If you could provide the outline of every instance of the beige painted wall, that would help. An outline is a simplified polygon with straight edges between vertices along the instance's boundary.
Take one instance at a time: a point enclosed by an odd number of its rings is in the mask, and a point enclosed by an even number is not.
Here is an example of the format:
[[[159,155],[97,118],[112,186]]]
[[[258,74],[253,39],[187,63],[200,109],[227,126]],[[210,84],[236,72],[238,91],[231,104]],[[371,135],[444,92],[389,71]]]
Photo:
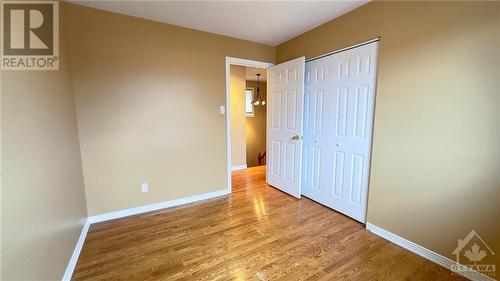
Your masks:
[[[219,105],[225,105],[225,57],[229,56],[262,61],[275,62],[275,48],[269,46],[112,13],[65,3],[63,7],[69,18],[68,27],[70,32],[69,47],[77,110],[88,209],[89,215],[93,215],[215,191],[227,188],[226,137],[225,115],[219,114]],[[143,181],[150,184],[149,193],[140,193],[140,185]]]
[[[72,92],[66,47],[61,35],[60,71],[1,71],[1,130],[2,134],[1,223],[2,280],[61,280],[80,234],[84,221],[87,216],[74,98]],[[62,33],[65,18],[61,17]]]
[[[457,246],[457,240],[465,237],[471,229],[475,229],[497,254],[495,260],[499,268],[500,174],[500,9],[500,2],[372,2],[277,47],[277,61],[281,62],[303,55],[311,57],[380,36],[379,70],[375,116],[373,148],[367,221],[452,259],[451,251]]]
[[[231,112],[230,116],[231,120],[231,158],[232,166],[237,166],[246,165],[246,128],[245,95],[245,66],[230,65],[230,108]]]
[[[247,158],[246,160],[248,167],[258,166],[258,154],[266,152],[266,122],[267,106],[257,105],[259,106],[254,106],[254,117],[246,117],[246,146]],[[267,84],[262,82],[260,84],[260,94],[263,99],[266,100],[267,94],[266,92],[267,88]],[[246,88],[254,88],[254,94],[256,94],[257,85],[257,81],[246,81]]]

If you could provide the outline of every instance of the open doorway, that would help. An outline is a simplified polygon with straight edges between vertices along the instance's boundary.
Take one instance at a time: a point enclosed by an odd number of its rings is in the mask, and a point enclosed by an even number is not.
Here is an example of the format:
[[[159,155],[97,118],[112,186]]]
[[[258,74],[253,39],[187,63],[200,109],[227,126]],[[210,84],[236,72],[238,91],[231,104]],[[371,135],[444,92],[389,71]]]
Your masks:
[[[267,101],[267,70],[259,68],[246,67],[246,78],[245,101],[246,131],[246,161],[247,167],[251,167],[262,166],[266,164],[266,143]]]
[[[232,159],[231,166],[233,171],[253,167],[265,165],[266,153],[266,104],[267,98],[266,91],[267,69],[259,68],[231,65],[230,91],[231,127],[231,149]]]
[[[228,137],[227,141],[228,145],[228,185],[231,186],[231,174],[233,171],[265,165],[266,159],[267,93],[267,70],[272,64],[268,63],[231,58],[227,58],[226,61],[226,96],[227,118]]]

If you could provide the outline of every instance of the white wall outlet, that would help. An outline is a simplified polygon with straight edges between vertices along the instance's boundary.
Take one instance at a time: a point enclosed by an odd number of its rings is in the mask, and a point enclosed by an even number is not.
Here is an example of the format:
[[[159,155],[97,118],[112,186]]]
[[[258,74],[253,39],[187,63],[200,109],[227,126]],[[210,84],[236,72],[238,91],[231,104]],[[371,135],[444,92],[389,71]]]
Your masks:
[[[141,186],[141,191],[144,193],[149,191],[149,188],[148,183],[142,183]]]
[[[220,114],[225,114],[225,106],[220,106],[219,109]]]

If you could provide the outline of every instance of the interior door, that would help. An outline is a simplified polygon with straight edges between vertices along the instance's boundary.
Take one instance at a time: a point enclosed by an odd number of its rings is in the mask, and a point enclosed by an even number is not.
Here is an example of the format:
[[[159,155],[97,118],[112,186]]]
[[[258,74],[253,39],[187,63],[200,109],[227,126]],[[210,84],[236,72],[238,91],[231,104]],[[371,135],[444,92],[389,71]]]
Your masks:
[[[378,42],[368,44],[306,63],[306,81],[304,134],[302,191],[305,196],[345,214],[363,223],[366,221],[366,214],[371,146],[375,97],[377,53]]]
[[[268,82],[267,135],[267,180],[268,184],[285,192],[295,197],[300,198],[301,194],[300,180],[301,176],[302,131],[304,78],[305,58],[301,57],[296,59],[277,65],[271,67],[268,72]]]

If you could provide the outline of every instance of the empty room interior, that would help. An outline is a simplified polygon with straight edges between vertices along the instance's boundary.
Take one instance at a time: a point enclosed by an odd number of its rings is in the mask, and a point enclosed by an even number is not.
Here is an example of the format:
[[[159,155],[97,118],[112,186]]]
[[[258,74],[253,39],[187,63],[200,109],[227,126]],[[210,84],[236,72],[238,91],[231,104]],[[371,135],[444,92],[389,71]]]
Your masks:
[[[2,1],[1,96],[1,269],[0,280],[473,280],[500,280],[500,1],[125,1]]]

